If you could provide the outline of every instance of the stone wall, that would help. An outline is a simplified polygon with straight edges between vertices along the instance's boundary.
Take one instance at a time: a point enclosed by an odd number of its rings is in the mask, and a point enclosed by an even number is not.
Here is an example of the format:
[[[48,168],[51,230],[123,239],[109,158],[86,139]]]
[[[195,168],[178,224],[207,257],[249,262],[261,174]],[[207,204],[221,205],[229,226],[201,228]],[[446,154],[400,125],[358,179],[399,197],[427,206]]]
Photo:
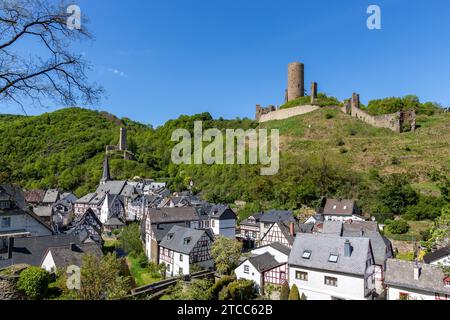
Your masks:
[[[351,116],[367,123],[375,127],[386,128],[396,132],[400,133],[404,131],[415,131],[416,127],[416,114],[414,110],[402,111],[390,114],[383,115],[373,116],[369,114],[365,111],[360,108],[359,95],[353,94],[351,99],[345,100],[343,109],[341,107],[341,111]]]
[[[311,105],[303,105],[305,106],[301,106],[284,109],[276,110],[269,112],[263,114],[257,115],[256,120],[260,122],[261,123],[274,120],[281,120],[289,118],[295,116],[309,113],[316,110],[320,109],[320,107]]]

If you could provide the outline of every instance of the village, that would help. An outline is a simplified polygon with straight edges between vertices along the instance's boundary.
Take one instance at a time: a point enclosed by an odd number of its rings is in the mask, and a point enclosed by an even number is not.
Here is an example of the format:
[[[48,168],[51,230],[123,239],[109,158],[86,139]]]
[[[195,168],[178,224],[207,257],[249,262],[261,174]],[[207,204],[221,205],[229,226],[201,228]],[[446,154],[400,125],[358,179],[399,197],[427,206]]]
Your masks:
[[[299,217],[291,211],[272,210],[265,212],[256,212],[239,223],[235,210],[228,205],[207,203],[190,192],[171,193],[164,183],[143,179],[131,181],[116,181],[110,174],[108,156],[105,156],[102,178],[96,191],[78,199],[74,194],[55,190],[21,190],[17,185],[0,185],[0,271],[15,266],[36,266],[52,273],[74,265],[82,268],[82,256],[88,254],[101,257],[106,242],[115,237],[126,225],[139,224],[140,237],[148,262],[164,266],[164,281],[205,274],[220,280],[212,254],[213,243],[226,239],[240,244],[241,256],[231,272],[233,279],[250,281],[256,297],[267,297],[274,300],[282,299],[280,291],[283,286],[297,292],[301,300],[446,300],[450,294],[450,278],[443,273],[441,265],[450,266],[450,249],[446,247],[426,255],[419,261],[403,261],[395,258],[395,250],[390,240],[383,236],[383,226],[360,210],[355,199],[323,198],[320,207],[307,217]],[[131,290],[141,294],[159,282]],[[0,276],[0,285],[8,284],[7,276]],[[6,300],[8,291],[3,287],[0,297]],[[127,149],[123,144],[120,149]]]

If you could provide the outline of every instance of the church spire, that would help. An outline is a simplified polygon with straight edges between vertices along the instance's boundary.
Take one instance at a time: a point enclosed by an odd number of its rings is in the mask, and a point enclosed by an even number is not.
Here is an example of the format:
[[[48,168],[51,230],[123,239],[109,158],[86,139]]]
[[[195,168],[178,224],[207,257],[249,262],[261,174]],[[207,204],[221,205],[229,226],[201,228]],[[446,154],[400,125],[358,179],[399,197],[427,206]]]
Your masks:
[[[108,157],[108,156],[105,156],[104,162],[103,165],[103,173],[101,181],[101,184],[103,184],[110,180],[109,160]]]

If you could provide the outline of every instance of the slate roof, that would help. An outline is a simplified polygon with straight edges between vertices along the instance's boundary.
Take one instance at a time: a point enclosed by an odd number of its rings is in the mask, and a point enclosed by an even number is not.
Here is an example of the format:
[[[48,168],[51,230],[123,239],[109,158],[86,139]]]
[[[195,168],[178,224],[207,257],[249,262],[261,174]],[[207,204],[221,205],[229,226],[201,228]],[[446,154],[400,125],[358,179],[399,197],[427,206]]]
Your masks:
[[[179,223],[156,224],[152,224],[151,227],[155,238],[157,242],[159,242],[163,240],[163,239],[172,228],[174,226],[186,227],[186,223],[182,222],[177,222]]]
[[[96,193],[90,193],[78,199],[75,203],[83,204],[87,204],[91,202],[90,201],[96,196]]]
[[[11,265],[20,264],[26,264],[34,266],[40,266],[43,256],[48,248],[61,246],[68,245],[72,243],[80,244],[80,241],[78,237],[74,235],[59,234],[57,235],[39,237],[19,238],[14,238],[14,245],[12,254]]]
[[[0,184],[0,197],[4,197],[6,201],[7,200],[13,201],[18,208],[23,209],[27,209],[27,205],[23,192],[19,186],[8,184]]]
[[[50,190],[47,190],[44,197],[42,201],[44,203],[55,203],[58,199],[60,194],[58,190],[52,189],[48,189]]]
[[[112,227],[121,226],[125,226],[125,223],[122,221],[117,217],[113,216],[114,217],[111,217],[102,225],[107,226],[114,226]]]
[[[52,207],[40,206],[33,209],[33,210],[36,215],[40,217],[51,217],[53,211]]]
[[[278,242],[274,242],[268,245],[269,246],[282,253],[288,256],[290,255],[291,249],[288,247]]]
[[[75,265],[81,267],[82,263],[82,259],[83,255],[87,254],[91,254],[100,259],[103,255],[102,251],[99,245],[95,243],[85,243],[87,244],[69,245],[58,247],[50,247],[43,256],[43,260],[49,251],[52,256],[54,262],[57,268],[63,268],[67,267],[71,265]]]
[[[428,254],[427,254],[423,257],[423,261],[428,264],[429,264],[435,261],[450,255],[450,246],[447,246]]]
[[[289,265],[301,267],[317,269],[327,271],[341,272],[360,276],[365,274],[367,256],[370,249],[370,243],[368,238],[348,238],[322,234],[305,234],[297,234],[289,259]],[[352,253],[350,257],[346,257],[344,251],[346,240],[350,241],[352,248]],[[338,255],[337,263],[329,262],[330,254]],[[305,251],[312,252],[309,259],[302,258]]]
[[[116,195],[120,194],[123,190],[127,183],[126,181],[108,181],[104,184],[99,185],[96,191],[97,194],[103,194],[107,193]]]
[[[358,214],[358,212],[354,212],[357,208],[356,203],[354,200],[344,199],[327,199],[322,213],[326,215],[347,215]]]
[[[177,252],[185,254],[190,254],[197,243],[206,232],[212,240],[213,236],[208,232],[204,230],[200,230],[178,226],[173,226],[167,234],[160,243],[160,246],[171,250]],[[188,243],[183,240],[190,239]],[[172,235],[172,237],[168,236]]]
[[[344,222],[338,221],[324,221],[322,227],[322,233],[325,234],[341,236],[342,235],[343,223]]]
[[[446,278],[440,267],[433,265],[418,263],[418,265],[421,269],[419,280],[414,280],[414,272],[415,262],[404,261],[393,259],[388,259],[386,271],[385,283],[390,286],[413,289],[422,290],[433,293],[450,294],[450,287],[445,285],[444,280]]]
[[[270,223],[274,223],[279,221],[288,222],[295,222],[296,220],[293,215],[293,212],[291,211],[272,210],[262,214],[259,219],[261,222]]]
[[[256,268],[258,272],[262,273],[270,270],[286,263],[279,263],[269,252],[266,252],[266,253],[256,256],[248,258],[248,261]]]
[[[151,208],[147,211],[147,215],[150,220],[152,224],[163,223],[169,223],[190,221],[194,221],[199,220],[199,216],[196,210],[196,208],[192,207],[178,207],[176,208]]]

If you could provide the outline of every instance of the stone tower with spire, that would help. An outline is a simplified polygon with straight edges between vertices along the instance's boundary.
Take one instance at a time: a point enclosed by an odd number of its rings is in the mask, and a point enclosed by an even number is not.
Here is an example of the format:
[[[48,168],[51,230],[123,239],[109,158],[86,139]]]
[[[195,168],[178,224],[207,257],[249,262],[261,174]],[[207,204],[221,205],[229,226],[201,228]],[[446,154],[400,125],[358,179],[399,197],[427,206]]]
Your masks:
[[[103,171],[102,178],[100,182],[100,184],[104,184],[111,179],[110,175],[109,162],[108,156],[105,156],[104,162],[103,165]]]

